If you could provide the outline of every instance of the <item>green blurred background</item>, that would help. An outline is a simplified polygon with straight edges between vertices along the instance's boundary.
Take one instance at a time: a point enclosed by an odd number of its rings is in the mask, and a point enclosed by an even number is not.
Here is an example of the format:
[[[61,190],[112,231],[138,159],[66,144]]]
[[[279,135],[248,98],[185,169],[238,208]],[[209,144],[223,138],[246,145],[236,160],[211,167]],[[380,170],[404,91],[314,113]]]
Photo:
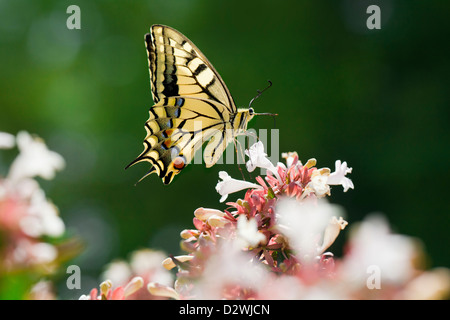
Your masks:
[[[69,234],[82,236],[87,248],[74,262],[82,268],[82,290],[66,290],[63,278],[58,293],[62,298],[76,298],[98,285],[97,278],[105,264],[116,258],[125,258],[135,249],[151,247],[175,254],[179,253],[179,231],[192,227],[193,211],[199,206],[226,209],[215,189],[219,171],[226,170],[232,177],[241,178],[237,165],[222,164],[207,170],[203,165],[191,165],[167,187],[154,174],[135,187],[135,183],[148,169],[148,164],[139,164],[124,172],[124,167],[142,151],[142,141],[145,135],[144,125],[152,102],[144,37],[152,24],[159,23],[174,27],[190,38],[204,53],[222,76],[239,106],[247,106],[251,98],[271,80],[274,86],[252,105],[259,112],[279,112],[275,125],[280,131],[280,152],[297,151],[302,161],[315,157],[319,167],[333,167],[336,159],[346,160],[353,169],[351,176],[356,189],[343,194],[341,187],[333,187],[331,201],[345,207],[350,225],[372,212],[383,212],[397,232],[421,238],[430,257],[429,266],[449,266],[449,210],[448,191],[449,175],[450,65],[450,4],[442,1],[365,1],[361,0],[329,1],[262,1],[153,0],[145,1],[50,1],[0,0],[0,131],[15,133],[24,129],[43,137],[51,149],[63,155],[67,162],[66,169],[50,182],[42,181],[48,196],[59,207]],[[373,3],[381,7],[381,30],[367,30],[367,7]],[[81,8],[81,30],[68,30],[66,9],[73,3]],[[261,117],[251,121],[250,127],[257,129],[273,129],[273,118]],[[346,234],[330,251],[340,254]],[[1,173],[5,173],[7,163],[2,161]],[[234,201],[241,193],[229,197]]]

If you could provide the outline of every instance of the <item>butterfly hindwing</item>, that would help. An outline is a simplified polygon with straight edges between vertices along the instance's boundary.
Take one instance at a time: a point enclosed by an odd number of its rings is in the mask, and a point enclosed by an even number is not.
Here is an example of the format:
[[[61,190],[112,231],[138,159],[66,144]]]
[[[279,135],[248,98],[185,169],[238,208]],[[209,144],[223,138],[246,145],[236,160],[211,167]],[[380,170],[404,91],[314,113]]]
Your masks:
[[[130,164],[131,165],[144,160],[151,162],[155,169],[147,174],[155,172],[162,178],[165,184],[170,183],[175,175],[181,172],[184,167],[191,162],[195,154],[202,146],[205,142],[218,133],[227,132],[226,127],[229,122],[225,107],[219,103],[212,101],[197,98],[185,97],[172,97],[165,98],[150,109],[149,118],[145,125],[147,135],[144,141],[144,150],[139,157]],[[205,150],[205,162],[208,153]]]

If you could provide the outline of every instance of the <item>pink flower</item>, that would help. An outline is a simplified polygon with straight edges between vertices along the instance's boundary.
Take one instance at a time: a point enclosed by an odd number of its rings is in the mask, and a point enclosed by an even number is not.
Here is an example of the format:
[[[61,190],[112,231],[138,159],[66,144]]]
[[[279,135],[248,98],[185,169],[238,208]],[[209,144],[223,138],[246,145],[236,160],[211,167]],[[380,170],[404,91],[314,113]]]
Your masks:
[[[2,243],[0,250],[0,269],[12,272],[18,268],[25,269],[30,272],[40,270],[45,274],[56,268],[58,253],[56,246],[48,239],[61,237],[65,231],[65,226],[60,216],[57,208],[46,196],[44,191],[40,188],[39,183],[32,178],[37,175],[48,179],[52,178],[56,170],[60,169],[64,160],[56,153],[49,150],[43,141],[24,132],[20,132],[17,137],[4,133],[0,133],[0,148],[13,147],[16,141],[20,152],[13,162],[6,178],[0,177],[0,228]]]
[[[129,261],[117,260],[109,264],[104,272],[103,271],[102,278],[109,283],[113,283],[118,287],[124,287],[126,300],[148,300],[161,299],[160,297],[152,296],[148,290],[136,290],[133,292],[126,288],[133,288],[134,279],[143,279],[142,287],[147,287],[148,284],[152,282],[157,282],[163,285],[173,285],[173,277],[168,270],[167,266],[163,265],[162,261],[164,260],[165,254],[161,251],[146,249],[141,249],[133,252]]]

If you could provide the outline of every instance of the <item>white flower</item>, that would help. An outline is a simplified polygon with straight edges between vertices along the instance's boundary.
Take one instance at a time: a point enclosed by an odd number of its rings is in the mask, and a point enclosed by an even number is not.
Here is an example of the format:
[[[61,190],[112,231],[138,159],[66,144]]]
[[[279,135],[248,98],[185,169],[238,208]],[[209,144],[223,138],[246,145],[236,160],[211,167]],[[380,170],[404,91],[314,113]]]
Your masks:
[[[298,156],[297,152],[288,152],[286,153],[282,153],[282,158],[284,158],[285,159],[287,168],[291,167],[295,159],[297,158],[298,161]]]
[[[223,241],[217,248],[208,258],[204,266],[202,277],[196,283],[193,289],[193,294],[196,299],[202,300],[206,299],[213,300],[223,299],[223,291],[227,288],[238,285],[251,291],[259,291],[265,282],[261,279],[266,279],[271,276],[268,270],[260,264],[253,260],[254,256],[243,251],[237,244],[232,241]]]
[[[300,202],[293,199],[283,199],[278,202],[277,209],[277,218],[278,228],[286,235],[291,246],[296,252],[298,259],[309,260],[313,258],[327,247],[331,245],[331,235],[328,235],[321,246],[318,242],[318,236],[322,236],[332,220],[332,216],[342,216],[342,212],[338,206],[330,204],[323,199],[317,202],[308,200]]]
[[[338,220],[335,216],[333,216],[330,221],[324,232],[323,242],[321,247],[318,249],[319,253],[322,253],[332,245],[341,231],[345,229],[345,228],[348,224],[347,220],[346,222],[341,216]]]
[[[62,235],[65,229],[64,223],[58,214],[56,207],[50,202],[46,198],[44,191],[41,189],[34,190],[34,192],[30,200],[30,206],[28,209],[28,214],[21,219],[20,225],[23,232],[32,237],[38,237],[44,235],[55,237]]]
[[[245,181],[234,179],[229,176],[227,172],[223,171],[219,171],[219,178],[223,180],[221,182],[220,180],[216,186],[216,191],[222,196],[219,202],[224,202],[228,196],[228,194],[240,191],[245,189],[252,188],[263,188],[259,185]]]
[[[253,172],[256,167],[257,167],[269,170],[281,181],[281,179],[278,173],[276,168],[267,157],[267,155],[264,151],[264,147],[263,142],[259,141],[254,144],[247,150],[245,150],[245,154],[250,158],[246,165],[248,171]]]
[[[55,176],[55,171],[63,168],[65,164],[64,159],[57,153],[49,150],[43,141],[38,138],[33,138],[28,132],[22,131],[17,134],[17,143],[20,153],[14,161],[11,166],[9,174],[9,178],[15,181],[30,177],[39,176],[45,179],[51,179]]]
[[[343,276],[347,278],[350,283],[361,286],[365,286],[368,275],[368,267],[375,266],[380,270],[382,277],[381,287],[385,283],[402,283],[410,278],[414,273],[414,259],[416,256],[416,250],[415,241],[407,236],[391,233],[388,223],[384,217],[380,215],[373,215],[366,218],[357,228],[353,227],[350,231],[349,252],[341,265]]]
[[[239,239],[242,240],[242,245],[245,247],[256,247],[260,243],[266,241],[266,237],[262,233],[258,231],[258,226],[256,220],[254,219],[247,220],[247,217],[241,214],[238,219],[237,226],[237,234]]]
[[[33,244],[31,249],[33,258],[32,260],[37,264],[46,263],[48,263],[56,259],[58,254],[57,250],[53,245],[46,243],[43,242],[39,243]]]
[[[24,238],[19,240],[14,248],[13,255],[15,262],[22,263],[39,264],[43,264],[48,263],[52,261],[57,257],[58,253],[56,248],[52,245],[47,243],[41,242],[34,242]]]
[[[0,149],[9,149],[15,146],[15,139],[14,135],[4,132],[0,132]]]
[[[346,163],[345,161],[341,164],[341,160],[336,160],[335,165],[335,172],[331,173],[329,177],[328,178],[328,184],[331,185],[342,185],[344,189],[344,193],[345,192],[350,188],[354,189],[354,187],[353,183],[350,179],[345,177],[346,174],[352,172],[352,168],[348,168]]]
[[[105,271],[102,273],[101,278],[105,280],[109,279],[114,283],[120,286],[124,285],[128,282],[132,275],[132,273],[129,266],[127,262],[120,260],[119,260],[109,263]]]
[[[166,257],[165,253],[161,251],[146,249],[142,249],[134,252],[131,257],[130,262],[131,269],[133,273],[137,275],[146,276],[145,280],[150,281],[157,282],[164,285],[169,285],[173,283],[173,279],[172,274],[163,267],[161,263]]]
[[[246,163],[246,165],[249,172],[253,172],[256,167],[267,168],[267,169],[273,166],[272,162],[267,158],[267,154],[264,151],[264,147],[263,142],[259,141],[254,144],[247,150],[245,150],[245,154],[251,159]]]
[[[327,167],[322,169],[313,171],[312,175],[311,176],[311,181],[308,183],[307,188],[311,188],[314,192],[318,198],[323,197],[326,195],[330,195],[330,188],[328,184],[328,182],[330,171]]]

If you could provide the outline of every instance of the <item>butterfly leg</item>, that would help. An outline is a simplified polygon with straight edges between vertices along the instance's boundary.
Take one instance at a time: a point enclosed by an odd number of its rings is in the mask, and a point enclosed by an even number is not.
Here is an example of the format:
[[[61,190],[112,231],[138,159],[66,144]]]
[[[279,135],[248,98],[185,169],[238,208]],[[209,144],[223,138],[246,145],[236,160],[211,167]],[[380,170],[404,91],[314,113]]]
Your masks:
[[[238,168],[241,174],[244,181],[246,181],[243,171],[240,165],[240,163],[238,159],[239,155],[239,151],[237,147],[237,144],[240,142],[236,139],[233,140],[236,153],[237,162],[238,166]],[[241,149],[241,153],[242,152],[242,148],[240,145]],[[245,161],[245,158],[244,159]]]

